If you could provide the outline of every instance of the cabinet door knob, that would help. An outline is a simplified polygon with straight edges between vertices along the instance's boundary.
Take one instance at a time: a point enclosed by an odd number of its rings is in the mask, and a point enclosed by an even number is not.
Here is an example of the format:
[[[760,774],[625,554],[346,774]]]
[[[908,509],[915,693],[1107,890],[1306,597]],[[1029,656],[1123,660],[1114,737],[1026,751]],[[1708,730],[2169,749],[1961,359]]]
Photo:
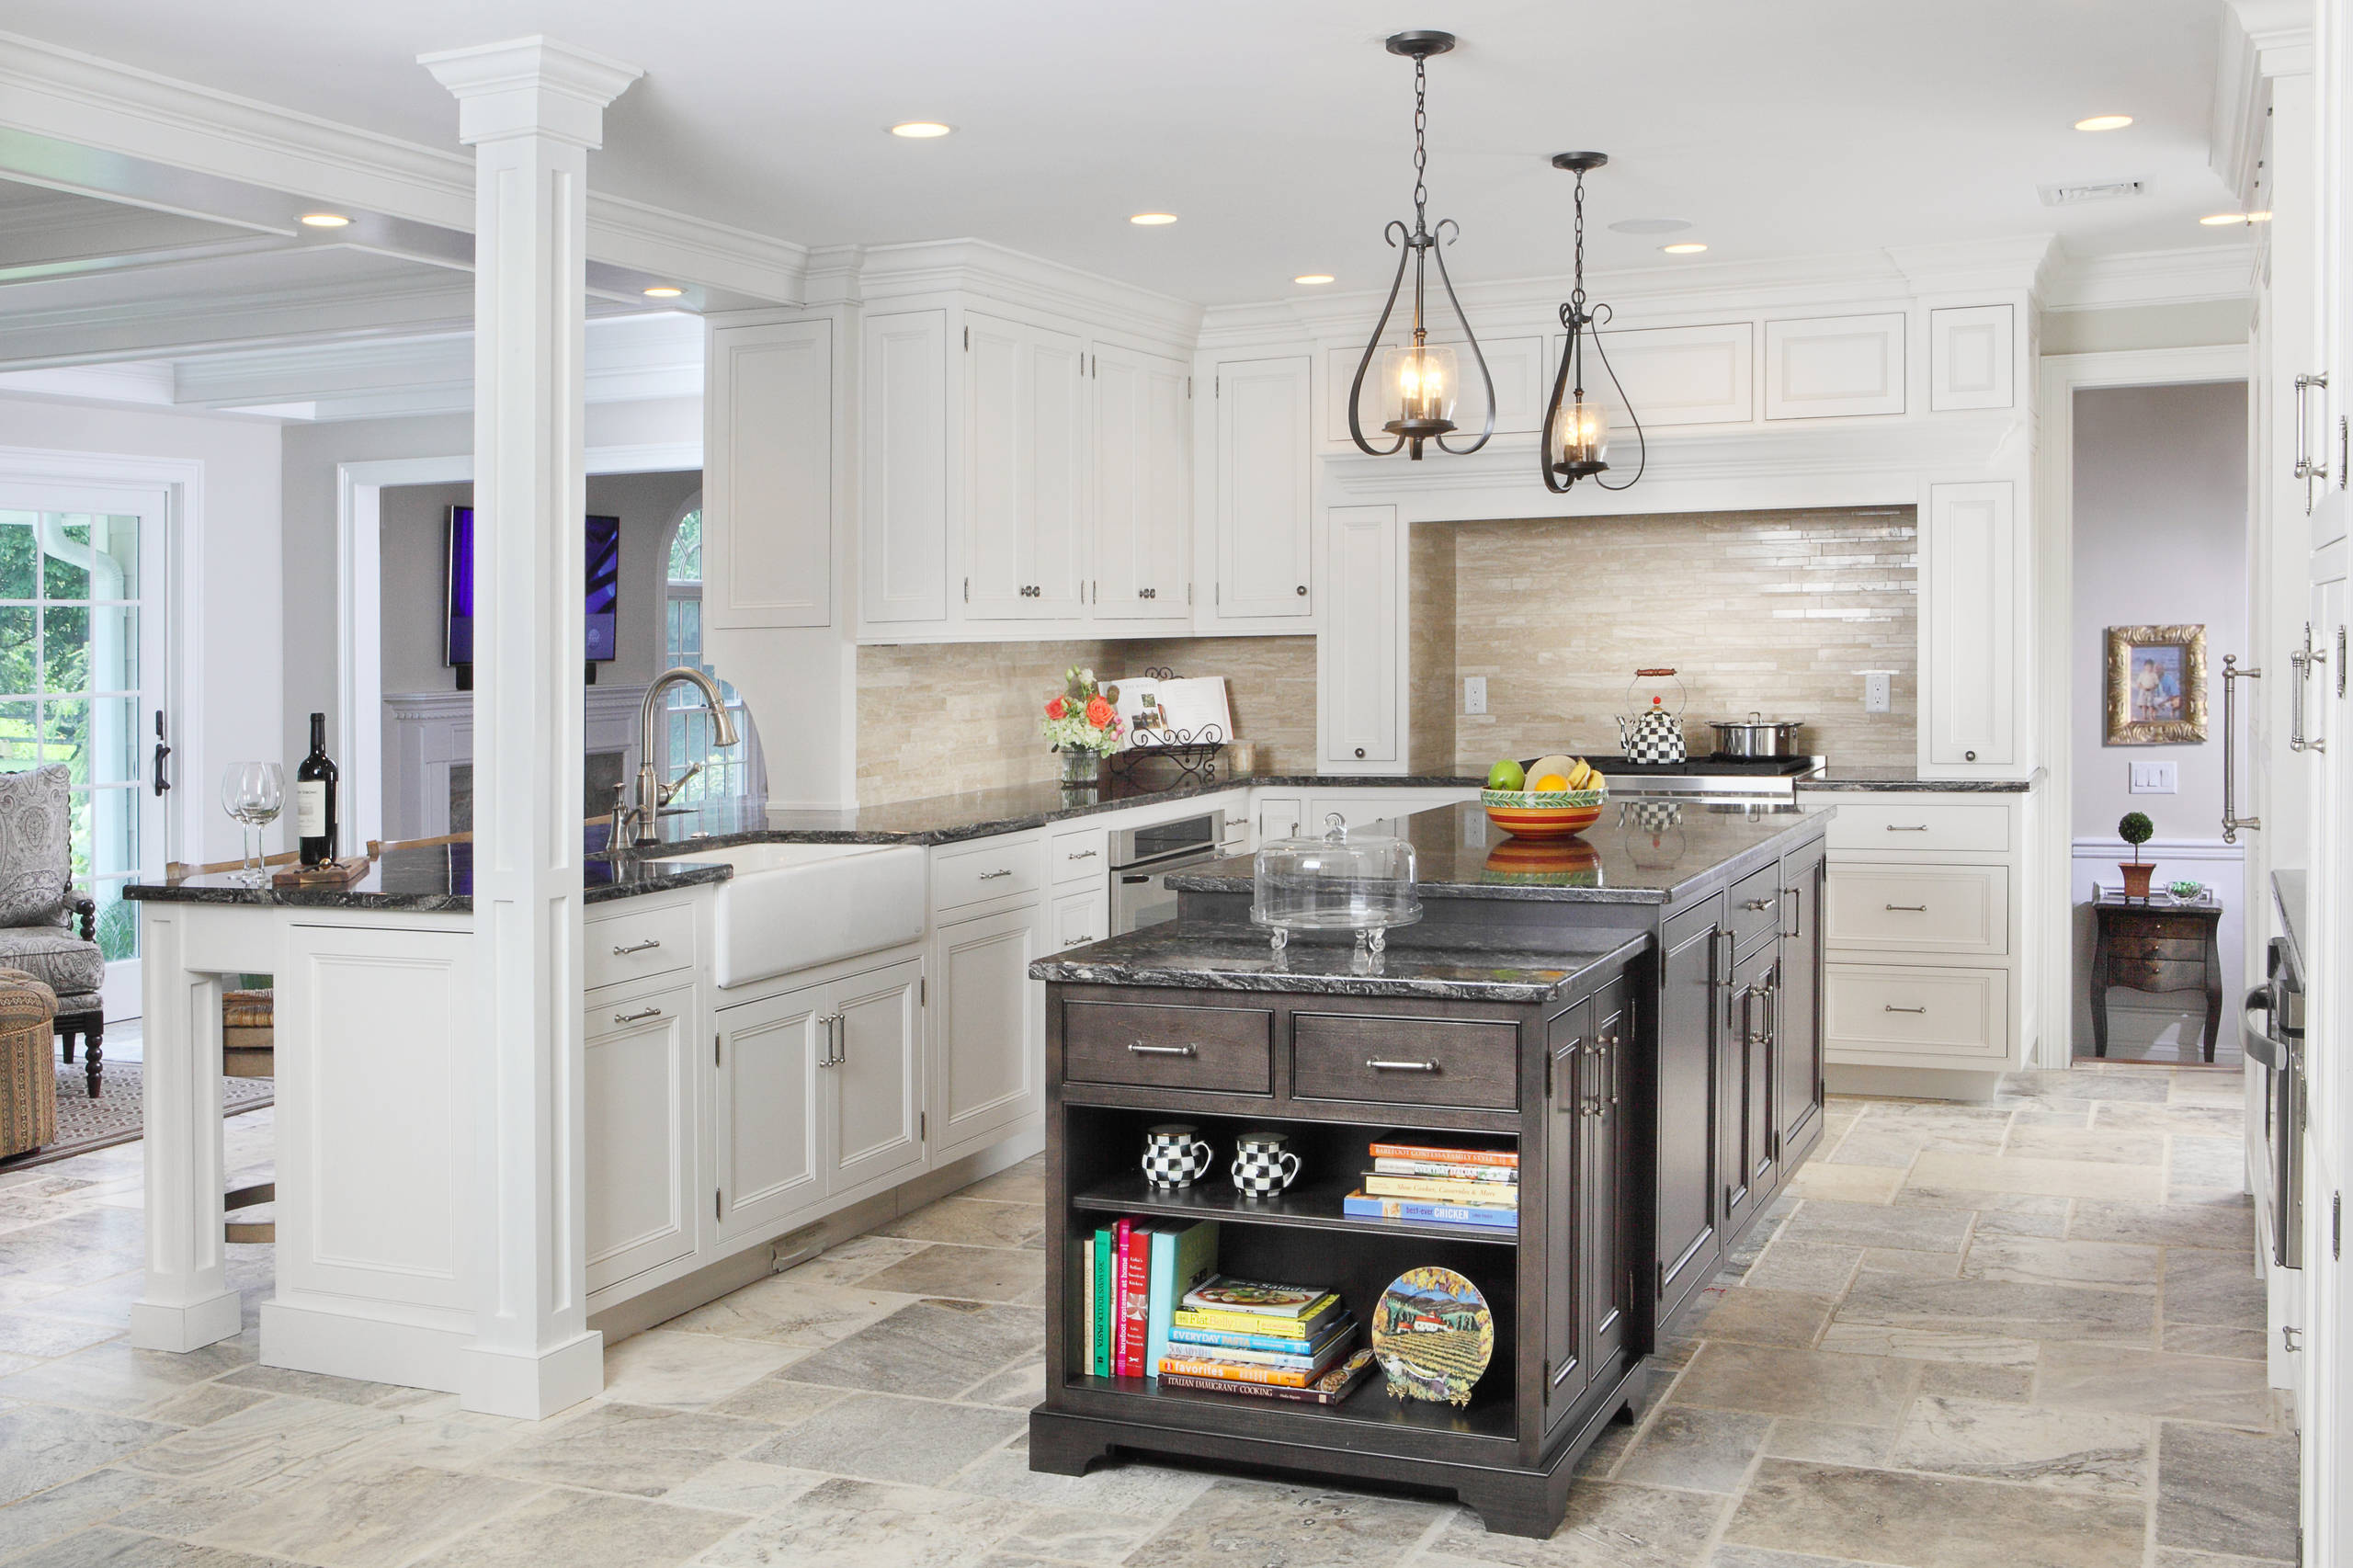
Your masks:
[[[1357,747],[1354,751],[1355,757],[1358,759],[1363,759],[1366,756],[1366,750],[1362,747]]]
[[[1298,597],[1307,597],[1309,590],[1307,585],[1302,584],[1296,586],[1294,594]]]
[[[1965,761],[1973,762],[1977,759],[1977,753],[1973,750],[1968,750],[1964,752]]]

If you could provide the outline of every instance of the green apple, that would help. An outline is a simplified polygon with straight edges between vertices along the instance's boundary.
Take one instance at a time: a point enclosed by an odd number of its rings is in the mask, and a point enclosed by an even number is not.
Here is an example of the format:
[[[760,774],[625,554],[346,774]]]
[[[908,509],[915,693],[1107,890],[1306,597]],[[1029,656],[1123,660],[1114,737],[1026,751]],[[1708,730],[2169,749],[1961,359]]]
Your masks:
[[[1506,791],[1519,791],[1525,788],[1526,777],[1522,765],[1507,757],[1494,763],[1487,773],[1486,787],[1492,790]]]

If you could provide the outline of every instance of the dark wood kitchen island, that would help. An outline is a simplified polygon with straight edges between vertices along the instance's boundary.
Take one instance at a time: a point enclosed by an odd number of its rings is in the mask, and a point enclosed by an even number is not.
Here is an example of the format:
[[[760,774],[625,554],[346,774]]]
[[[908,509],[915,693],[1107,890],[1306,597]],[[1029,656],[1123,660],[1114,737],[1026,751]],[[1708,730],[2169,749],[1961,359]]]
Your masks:
[[[1506,839],[1471,804],[1407,818],[1425,915],[1371,960],[1337,942],[1294,940],[1281,956],[1248,921],[1251,863],[1238,858],[1172,875],[1180,919],[1039,961],[1029,972],[1048,983],[1047,1396],[1031,1415],[1031,1468],[1072,1475],[1120,1450],[1449,1492],[1498,1533],[1548,1537],[1562,1520],[1575,1460],[1613,1418],[1631,1418],[1650,1350],[1821,1135],[1823,1105],[1820,898],[1827,809],[1640,801],[1616,803],[1579,838],[1549,845]],[[1222,1273],[1335,1289],[1363,1324],[1388,1282],[1416,1266],[1445,1267],[1477,1284],[1493,1312],[1495,1349],[1465,1405],[1396,1396],[1377,1371],[1336,1406],[1163,1388],[1155,1378],[1096,1376],[1085,1365],[1081,1262],[1097,1230],[1119,1217],[1218,1220]],[[1397,1130],[1516,1144],[1519,1159],[1519,1225],[1496,1231],[1345,1215],[1375,1136]],[[1301,1157],[1299,1179],[1277,1199],[1243,1199],[1224,1174],[1240,1131],[1279,1129]],[[1216,1153],[1211,1170],[1189,1188],[1152,1188],[1139,1167],[1147,1127],[1174,1119],[1193,1125]]]

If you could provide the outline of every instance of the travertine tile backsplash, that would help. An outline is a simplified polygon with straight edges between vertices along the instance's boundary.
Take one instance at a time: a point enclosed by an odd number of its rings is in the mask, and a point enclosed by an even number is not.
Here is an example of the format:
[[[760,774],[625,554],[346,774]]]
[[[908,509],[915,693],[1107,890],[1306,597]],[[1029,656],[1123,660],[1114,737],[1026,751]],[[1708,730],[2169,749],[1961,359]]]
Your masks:
[[[1916,528],[1913,507],[1690,514],[1462,524],[1455,531],[1454,756],[1464,771],[1483,771],[1491,760],[1564,745],[1576,752],[1619,752],[1615,722],[1635,668],[1674,665],[1689,691],[1686,739],[1695,756],[1713,750],[1707,720],[1763,714],[1803,721],[1801,747],[1847,764],[1904,764],[1915,761],[1916,713]],[[1891,712],[1865,714],[1860,671],[1893,671]],[[1460,676],[1487,676],[1489,713],[1461,715]]]
[[[1238,738],[1253,743],[1258,770],[1313,771],[1315,747],[1315,654],[1312,636],[870,646],[858,650],[858,801],[870,804],[1052,779],[1058,767],[1037,730],[1041,708],[1073,665],[1091,667],[1106,681],[1155,665],[1183,676],[1224,675]]]

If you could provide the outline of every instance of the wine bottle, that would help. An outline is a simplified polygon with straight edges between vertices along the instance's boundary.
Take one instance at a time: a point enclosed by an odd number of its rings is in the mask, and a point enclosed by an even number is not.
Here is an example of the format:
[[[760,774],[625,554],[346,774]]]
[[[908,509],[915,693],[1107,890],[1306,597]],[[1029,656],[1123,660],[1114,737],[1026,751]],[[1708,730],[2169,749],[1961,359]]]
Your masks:
[[[338,768],[325,752],[325,715],[315,711],[311,716],[311,751],[296,770],[297,832],[301,862],[305,866],[316,866],[336,858],[338,832],[337,805]]]

